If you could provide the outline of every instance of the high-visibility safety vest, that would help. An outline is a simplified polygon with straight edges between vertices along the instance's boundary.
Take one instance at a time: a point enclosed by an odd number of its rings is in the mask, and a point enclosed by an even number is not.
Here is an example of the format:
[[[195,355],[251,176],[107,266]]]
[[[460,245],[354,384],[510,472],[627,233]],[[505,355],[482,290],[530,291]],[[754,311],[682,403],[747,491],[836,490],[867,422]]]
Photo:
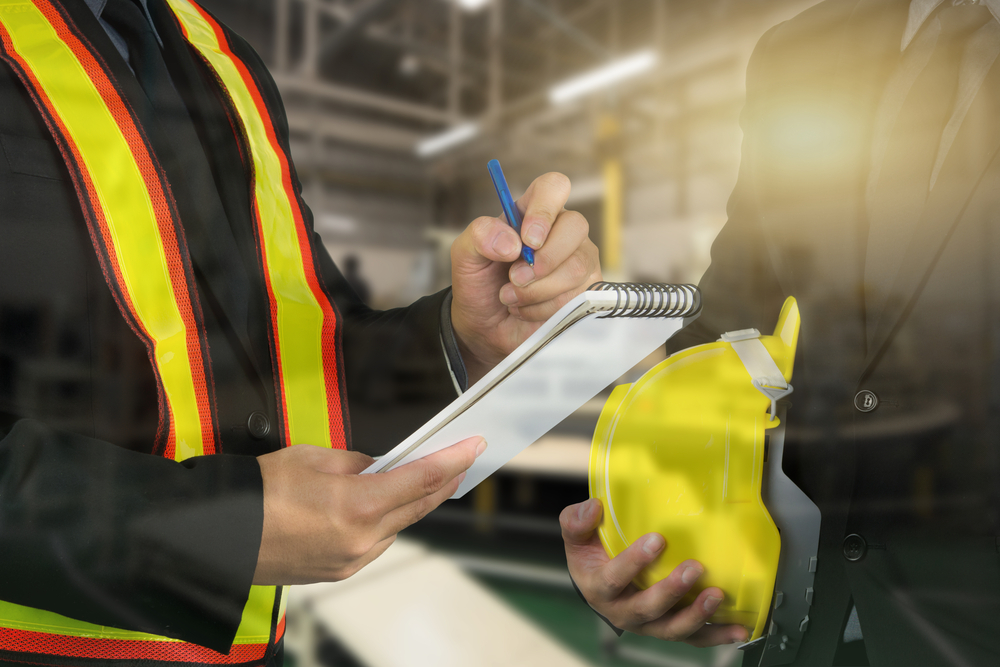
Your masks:
[[[170,188],[142,128],[105,62],[75,26],[59,3],[52,0],[0,0],[0,56],[13,68],[35,102],[67,164],[106,280],[126,321],[147,347],[158,386],[160,410],[160,452],[176,461],[217,452],[220,441],[211,376],[212,368],[191,262]],[[270,332],[281,444],[307,443],[346,449],[347,416],[337,344],[338,314],[320,279],[300,201],[294,189],[289,155],[249,68],[234,52],[221,26],[192,0],[166,0],[184,36],[216,76],[234,111],[252,167],[250,190],[255,231],[270,307]],[[0,646],[27,653],[75,659],[134,660],[168,663],[259,664],[269,659],[284,631],[284,596],[281,588],[253,586],[236,637],[228,655],[175,639],[90,624],[38,609],[0,602]]]

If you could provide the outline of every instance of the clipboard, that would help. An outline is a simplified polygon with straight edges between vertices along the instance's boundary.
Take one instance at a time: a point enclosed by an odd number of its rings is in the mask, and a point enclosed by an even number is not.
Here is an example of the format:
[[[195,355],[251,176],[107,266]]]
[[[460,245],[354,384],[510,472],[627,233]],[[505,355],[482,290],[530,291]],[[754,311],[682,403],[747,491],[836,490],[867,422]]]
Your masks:
[[[482,435],[489,445],[469,470],[453,498],[462,496],[612,383],[697,317],[701,309],[701,296],[696,286],[637,283],[597,283],[562,307],[497,366],[414,433],[366,469],[362,474],[385,472],[438,451],[467,438]]]

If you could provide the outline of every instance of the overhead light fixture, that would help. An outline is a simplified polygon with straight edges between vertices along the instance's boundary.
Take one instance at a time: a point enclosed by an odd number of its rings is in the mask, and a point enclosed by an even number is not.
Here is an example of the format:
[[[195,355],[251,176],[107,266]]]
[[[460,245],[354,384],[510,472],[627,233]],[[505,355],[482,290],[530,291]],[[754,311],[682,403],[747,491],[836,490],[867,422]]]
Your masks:
[[[430,157],[443,152],[455,146],[470,140],[479,134],[480,129],[478,123],[468,122],[453,127],[442,133],[432,136],[417,143],[415,149],[418,156],[423,157]]]
[[[553,87],[549,93],[550,101],[555,104],[566,102],[625,79],[632,77],[652,68],[657,60],[657,53],[651,49],[616,60],[596,69],[568,80]]]
[[[453,0],[463,9],[470,12],[476,11],[480,9],[490,2],[490,0]]]

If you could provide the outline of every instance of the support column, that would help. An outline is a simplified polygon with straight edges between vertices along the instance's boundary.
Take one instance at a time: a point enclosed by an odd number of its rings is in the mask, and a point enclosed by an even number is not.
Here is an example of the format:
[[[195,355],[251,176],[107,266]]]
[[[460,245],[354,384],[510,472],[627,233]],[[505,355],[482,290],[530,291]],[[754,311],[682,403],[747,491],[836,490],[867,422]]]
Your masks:
[[[502,1],[494,0],[490,5],[489,28],[489,79],[488,102],[488,115],[495,127],[499,122],[503,101],[503,26]]]
[[[290,0],[276,0],[275,7],[275,16],[274,63],[275,70],[282,73],[286,72],[289,64],[289,37],[288,33],[289,29]]]
[[[449,20],[448,37],[449,41],[447,110],[453,121],[458,121],[461,117],[461,70],[462,48],[462,11],[457,2],[451,2],[449,9]]]
[[[301,71],[308,78],[316,78],[318,74],[320,21],[320,14],[318,4],[319,0],[306,0],[305,6],[304,29],[304,50]]]
[[[622,234],[624,203],[623,169],[620,146],[620,124],[613,114],[605,114],[600,120],[598,130],[598,141],[602,163],[602,174],[604,190],[601,259],[602,266],[608,279],[617,279],[621,277],[622,267]]]

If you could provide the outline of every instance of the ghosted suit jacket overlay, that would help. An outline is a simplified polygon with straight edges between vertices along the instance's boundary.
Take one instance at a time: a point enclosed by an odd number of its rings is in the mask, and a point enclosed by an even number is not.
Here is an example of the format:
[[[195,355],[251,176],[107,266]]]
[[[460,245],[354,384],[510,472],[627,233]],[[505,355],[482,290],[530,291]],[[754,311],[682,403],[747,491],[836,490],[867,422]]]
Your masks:
[[[995,665],[1000,657],[1000,569],[998,503],[1000,484],[1000,267],[1000,66],[994,65],[968,112],[925,204],[913,217],[911,231],[894,246],[900,268],[879,290],[890,295],[880,316],[866,311],[865,260],[869,251],[865,192],[877,104],[898,61],[909,1],[827,0],[765,34],[748,67],[742,164],[728,210],[729,220],[713,245],[712,264],[701,282],[705,307],[700,319],[669,343],[673,350],[717,339],[722,332],[750,327],[769,332],[787,295],[799,299],[802,324],[783,467],[819,505],[823,515],[819,559],[809,628],[794,664],[829,665],[835,660],[848,612],[856,604],[868,659],[878,665]],[[860,560],[848,560],[843,541],[854,533],[865,543]],[[869,413],[858,410],[854,399],[864,389],[875,393],[879,406]]]
[[[267,298],[253,234],[248,154],[230,123],[232,116],[212,74],[190,49],[162,0],[148,2],[174,85],[184,100],[190,121],[168,129],[157,118],[124,60],[83,0],[64,0],[66,13],[103,57],[145,126],[152,147],[170,179],[195,271],[212,358],[222,453],[175,463],[153,453],[158,421],[156,381],[144,346],[123,320],[102,274],[67,168],[29,95],[11,69],[0,61],[0,573],[0,599],[52,611],[92,623],[178,638],[227,652],[253,577],[263,516],[261,476],[254,456],[278,449],[277,428],[261,429],[260,414],[276,425],[276,403],[267,330]],[[371,454],[383,453],[455,397],[454,383],[440,343],[446,291],[420,300],[408,308],[375,312],[359,301],[315,235],[313,242],[326,288],[337,308],[354,447]],[[245,41],[228,31],[233,51],[250,66],[279,129],[279,143],[288,146],[287,123],[277,90],[264,65]],[[0,660],[15,659],[15,655],[0,645]],[[254,429],[248,428],[249,415],[257,415]]]

